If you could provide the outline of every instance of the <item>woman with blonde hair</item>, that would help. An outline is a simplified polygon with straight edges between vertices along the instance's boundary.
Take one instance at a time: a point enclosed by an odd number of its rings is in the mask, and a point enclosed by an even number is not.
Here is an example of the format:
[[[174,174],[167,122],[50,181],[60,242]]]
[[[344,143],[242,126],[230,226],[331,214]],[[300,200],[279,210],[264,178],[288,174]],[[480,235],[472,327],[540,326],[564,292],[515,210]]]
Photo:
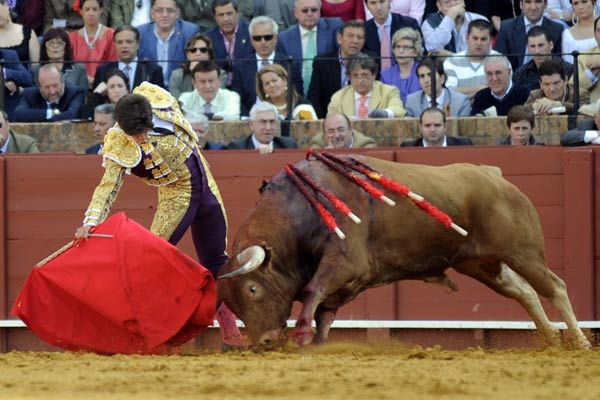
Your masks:
[[[414,29],[409,27],[405,27],[400,29],[393,34],[391,42],[392,48],[397,64],[387,69],[381,71],[381,82],[398,88],[402,102],[406,105],[406,99],[409,94],[419,91],[421,87],[416,73],[418,62],[424,51],[422,38],[419,32]]]
[[[277,107],[279,114],[282,119],[293,120],[316,120],[317,118],[315,110],[309,101],[300,95],[292,85],[291,104],[288,110],[288,102],[288,75],[286,69],[278,64],[270,64],[261,68],[256,77],[256,92],[260,100],[269,102]]]

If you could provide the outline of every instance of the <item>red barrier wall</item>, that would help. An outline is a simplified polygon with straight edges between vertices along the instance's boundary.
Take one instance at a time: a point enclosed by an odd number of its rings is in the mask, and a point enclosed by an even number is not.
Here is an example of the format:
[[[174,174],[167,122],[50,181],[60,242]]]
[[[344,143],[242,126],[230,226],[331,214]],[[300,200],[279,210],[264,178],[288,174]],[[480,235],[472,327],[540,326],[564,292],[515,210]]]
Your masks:
[[[547,257],[550,268],[566,280],[577,317],[581,320],[597,319],[598,299],[596,295],[599,239],[595,235],[599,221],[596,215],[595,189],[600,173],[594,161],[599,151],[592,147],[570,149],[554,147],[511,148],[490,146],[440,149],[380,148],[371,150],[355,151],[388,160],[435,165],[463,162],[500,166],[505,177],[526,193],[538,210],[545,236]],[[0,157],[0,320],[10,318],[8,314],[21,286],[33,265],[70,240],[76,227],[80,225],[91,194],[102,173],[100,156],[41,154],[28,156],[18,155]],[[460,292],[449,294],[441,287],[413,281],[403,282],[365,292],[339,312],[338,319],[409,320],[529,320],[528,315],[514,301],[503,298],[477,282],[450,271],[450,275],[459,284]],[[260,155],[253,151],[205,152],[221,191],[228,214],[230,244],[237,228],[258,200],[258,189],[263,179],[269,179],[289,161],[299,161],[305,157],[305,152],[298,150],[281,150],[269,155]],[[112,211],[125,211],[127,215],[146,226],[150,225],[156,202],[156,190],[129,176]],[[48,348],[23,328],[0,328],[0,350]],[[414,330],[403,336],[409,340],[439,343],[440,335],[428,337],[428,333]],[[490,341],[485,335],[460,332],[446,333],[441,336],[471,340]],[[179,246],[187,253],[196,256],[187,235]],[[544,305],[552,320],[559,317],[554,309],[545,301]],[[362,335],[366,333],[347,331],[333,335]],[[496,341],[502,341],[502,334],[498,334]]]

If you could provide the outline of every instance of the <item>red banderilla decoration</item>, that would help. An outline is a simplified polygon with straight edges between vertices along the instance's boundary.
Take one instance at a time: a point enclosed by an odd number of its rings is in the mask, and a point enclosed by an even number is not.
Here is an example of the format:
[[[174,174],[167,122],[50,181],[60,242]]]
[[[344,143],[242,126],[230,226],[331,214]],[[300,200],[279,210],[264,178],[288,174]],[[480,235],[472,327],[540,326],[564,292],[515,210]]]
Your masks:
[[[286,165],[285,170],[288,175],[301,192],[313,206],[318,212],[325,224],[329,229],[337,234],[340,239],[345,239],[345,235],[338,226],[333,216],[309,191],[307,187],[288,165]]]

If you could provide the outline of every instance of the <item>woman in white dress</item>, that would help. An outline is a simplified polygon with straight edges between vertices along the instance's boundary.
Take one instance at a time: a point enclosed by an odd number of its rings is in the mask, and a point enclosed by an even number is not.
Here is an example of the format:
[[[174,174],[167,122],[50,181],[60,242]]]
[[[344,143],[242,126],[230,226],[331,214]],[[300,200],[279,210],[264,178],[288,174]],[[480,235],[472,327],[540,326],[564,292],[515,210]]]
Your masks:
[[[597,45],[593,30],[594,20],[594,12],[595,0],[571,0],[573,11],[573,27],[563,31],[562,38],[562,47],[563,59],[568,62],[573,63],[573,57],[569,54],[575,50],[583,52]]]

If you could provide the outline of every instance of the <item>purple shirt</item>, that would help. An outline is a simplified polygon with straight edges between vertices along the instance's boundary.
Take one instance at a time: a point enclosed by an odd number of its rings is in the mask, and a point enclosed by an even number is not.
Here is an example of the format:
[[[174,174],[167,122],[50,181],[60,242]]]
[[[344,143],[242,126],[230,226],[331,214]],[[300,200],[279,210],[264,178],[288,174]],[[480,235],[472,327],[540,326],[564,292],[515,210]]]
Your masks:
[[[418,65],[415,61],[408,78],[400,78],[400,66],[397,64],[385,70],[381,71],[380,79],[383,83],[395,86],[400,90],[400,97],[404,105],[406,104],[406,97],[410,94],[421,90],[420,84],[416,72]]]

